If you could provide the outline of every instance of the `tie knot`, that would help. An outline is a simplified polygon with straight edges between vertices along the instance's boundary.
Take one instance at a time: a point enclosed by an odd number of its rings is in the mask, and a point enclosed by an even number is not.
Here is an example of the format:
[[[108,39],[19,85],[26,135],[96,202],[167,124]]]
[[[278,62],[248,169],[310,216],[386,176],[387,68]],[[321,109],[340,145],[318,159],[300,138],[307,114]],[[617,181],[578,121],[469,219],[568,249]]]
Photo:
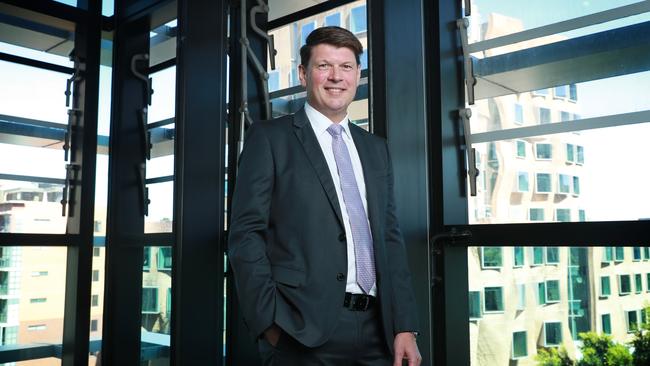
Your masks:
[[[339,124],[332,124],[327,128],[328,134],[329,132],[332,137],[336,138],[341,136],[343,129],[343,127]]]

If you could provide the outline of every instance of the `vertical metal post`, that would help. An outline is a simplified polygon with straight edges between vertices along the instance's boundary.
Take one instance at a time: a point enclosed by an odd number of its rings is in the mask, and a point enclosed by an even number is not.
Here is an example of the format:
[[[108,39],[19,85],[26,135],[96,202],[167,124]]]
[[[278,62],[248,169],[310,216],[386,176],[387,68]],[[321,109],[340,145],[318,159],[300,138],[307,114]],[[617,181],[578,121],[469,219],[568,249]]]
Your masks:
[[[178,0],[178,25],[176,97],[175,194],[175,238],[172,293],[172,324],[171,353],[172,365],[184,366],[197,365],[222,365],[223,359],[224,260],[225,242],[224,230],[226,111],[226,72],[227,0],[208,1]]]
[[[70,163],[81,167],[74,180],[70,184],[72,194],[68,199],[74,203],[68,216],[67,232],[74,241],[68,245],[67,257],[65,305],[62,358],[62,365],[88,365],[89,344],[92,256],[94,216],[98,111],[101,22],[101,1],[89,1],[81,0],[78,6],[87,10],[84,20],[76,25],[74,53],[78,61],[85,65],[82,76],[75,81],[73,99],[73,108],[78,108],[77,132],[71,136]]]
[[[139,167],[146,161],[142,151],[142,139],[139,114],[146,102],[141,81],[131,71],[131,60],[134,54],[149,54],[149,42],[150,20],[145,16],[135,19],[127,19],[126,14],[127,7],[134,1],[116,1],[116,26],[113,55],[113,79],[108,199],[105,293],[103,320],[102,365],[136,365],[140,363],[143,244],[144,218],[141,208],[142,197],[140,184],[138,182]]]

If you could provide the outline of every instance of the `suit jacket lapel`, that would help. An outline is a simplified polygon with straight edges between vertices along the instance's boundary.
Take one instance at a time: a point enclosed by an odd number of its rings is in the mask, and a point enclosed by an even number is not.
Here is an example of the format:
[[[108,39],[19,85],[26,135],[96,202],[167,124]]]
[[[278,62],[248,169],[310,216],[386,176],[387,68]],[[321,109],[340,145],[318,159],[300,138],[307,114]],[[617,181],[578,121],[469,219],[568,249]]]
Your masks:
[[[310,124],[303,107],[294,114],[294,131],[315,171],[327,196],[341,226],[344,227],[340,206],[333,181],[326,161],[319,143]]]

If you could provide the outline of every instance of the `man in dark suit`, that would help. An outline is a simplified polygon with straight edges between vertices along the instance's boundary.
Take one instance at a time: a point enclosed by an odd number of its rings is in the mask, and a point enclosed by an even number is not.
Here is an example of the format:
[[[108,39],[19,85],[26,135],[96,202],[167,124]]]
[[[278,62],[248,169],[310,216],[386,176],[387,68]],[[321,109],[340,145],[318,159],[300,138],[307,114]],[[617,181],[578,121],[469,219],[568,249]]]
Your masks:
[[[404,245],[395,214],[392,168],[386,142],[349,122],[346,109],[353,100],[360,78],[362,45],[352,33],[340,27],[323,27],[311,32],[301,50],[300,80],[307,92],[307,104],[295,114],[268,121],[256,122],[249,128],[239,167],[232,207],[229,243],[229,256],[246,325],[258,339],[260,351],[266,365],[400,365],[407,359],[410,365],[420,365],[421,359],[415,340],[417,330],[416,307]]]

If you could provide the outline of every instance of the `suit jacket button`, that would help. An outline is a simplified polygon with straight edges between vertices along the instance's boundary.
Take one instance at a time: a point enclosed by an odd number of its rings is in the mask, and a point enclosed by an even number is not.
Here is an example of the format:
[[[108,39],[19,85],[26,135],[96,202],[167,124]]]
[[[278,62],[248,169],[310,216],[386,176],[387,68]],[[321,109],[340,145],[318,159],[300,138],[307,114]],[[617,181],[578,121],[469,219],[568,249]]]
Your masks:
[[[338,273],[337,276],[337,280],[339,281],[343,281],[345,279],[345,275],[342,273]]]
[[[346,237],[345,233],[341,233],[338,237],[339,241],[344,242],[346,242]]]

